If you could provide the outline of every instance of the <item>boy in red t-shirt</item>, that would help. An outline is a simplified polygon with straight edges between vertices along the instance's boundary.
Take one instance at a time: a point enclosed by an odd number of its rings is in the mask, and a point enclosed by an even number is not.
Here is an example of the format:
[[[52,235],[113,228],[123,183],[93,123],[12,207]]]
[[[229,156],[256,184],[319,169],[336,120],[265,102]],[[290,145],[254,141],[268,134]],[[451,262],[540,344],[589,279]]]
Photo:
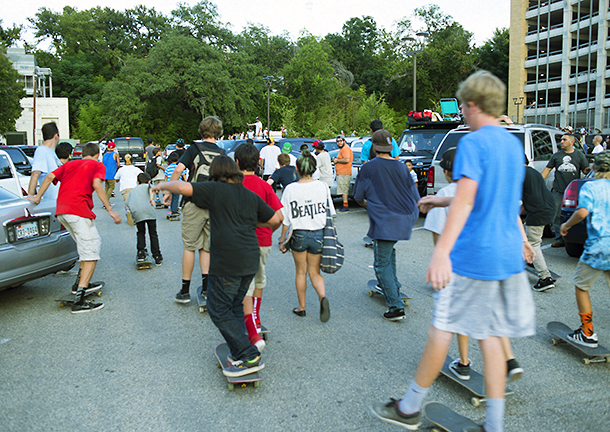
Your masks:
[[[244,299],[244,319],[250,342],[257,347],[260,351],[265,347],[265,343],[259,334],[261,328],[260,319],[260,310],[263,289],[266,285],[265,265],[270,252],[272,243],[272,229],[268,227],[257,227],[256,231],[260,252],[259,270],[255,276]],[[280,219],[280,223],[284,219],[281,211],[282,205],[272,187],[266,182],[254,174],[259,160],[259,150],[251,143],[243,143],[235,151],[235,160],[244,175],[243,183],[244,187],[260,196],[262,200],[274,210]]]
[[[120,216],[113,211],[109,202],[102,184],[105,176],[105,166],[98,161],[99,147],[94,143],[89,143],[82,147],[82,160],[75,160],[67,162],[46,176],[36,196],[27,198],[37,205],[51,183],[56,184],[60,182],[55,215],[62,224],[69,232],[76,243],[80,261],[80,266],[75,285],[72,289],[72,293],[76,295],[72,308],[72,313],[82,313],[100,309],[104,307],[104,303],[85,302],[85,293],[99,289],[99,284],[90,284],[99,256],[101,240],[94,223],[96,216],[92,211],[93,205],[92,195],[94,190],[117,225],[121,222]]]

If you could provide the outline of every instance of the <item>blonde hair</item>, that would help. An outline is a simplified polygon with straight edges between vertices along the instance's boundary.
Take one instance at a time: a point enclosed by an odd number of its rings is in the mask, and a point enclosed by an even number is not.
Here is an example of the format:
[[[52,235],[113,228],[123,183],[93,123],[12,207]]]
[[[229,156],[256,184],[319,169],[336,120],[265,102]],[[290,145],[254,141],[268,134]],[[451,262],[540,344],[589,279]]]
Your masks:
[[[506,85],[498,78],[486,70],[481,70],[469,76],[464,82],[459,85],[456,95],[461,103],[471,102],[481,110],[485,114],[495,117],[502,115],[506,107]]]

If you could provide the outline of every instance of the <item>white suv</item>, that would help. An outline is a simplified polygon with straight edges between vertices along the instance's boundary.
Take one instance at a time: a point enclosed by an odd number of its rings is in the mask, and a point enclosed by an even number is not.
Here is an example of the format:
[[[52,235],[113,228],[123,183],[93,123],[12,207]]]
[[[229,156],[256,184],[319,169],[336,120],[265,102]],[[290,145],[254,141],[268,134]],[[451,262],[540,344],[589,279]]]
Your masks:
[[[507,130],[517,136],[524,146],[524,152],[531,163],[528,164],[540,172],[544,170],[552,154],[559,150],[561,138],[565,133],[561,129],[540,124],[526,124],[522,125],[503,125]],[[446,135],[435,153],[431,167],[428,173],[427,188],[428,195],[436,194],[437,191],[448,184],[444,175],[443,170],[440,166],[440,161],[445,151],[450,148],[457,147],[461,138],[471,130],[468,126],[462,126],[451,131]],[[554,179],[554,170],[545,179],[548,188],[550,188]],[[574,147],[578,150],[583,151],[582,147],[577,140]]]
[[[23,197],[23,192],[22,187],[19,180],[19,176],[20,176],[14,166],[12,161],[7,152],[0,150],[0,187],[5,189],[20,197]],[[29,183],[29,176],[28,181]]]

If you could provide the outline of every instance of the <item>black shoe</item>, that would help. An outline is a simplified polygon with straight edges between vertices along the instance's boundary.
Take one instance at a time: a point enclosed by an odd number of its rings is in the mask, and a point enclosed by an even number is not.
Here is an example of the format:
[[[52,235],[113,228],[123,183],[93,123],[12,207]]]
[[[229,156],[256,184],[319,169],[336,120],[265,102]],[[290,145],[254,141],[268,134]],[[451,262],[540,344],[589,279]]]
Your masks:
[[[87,288],[84,289],[85,294],[95,291],[103,287],[104,283],[102,282],[92,282],[94,283],[89,283]],[[75,284],[72,288],[71,294],[76,295],[78,291],[78,284]]]
[[[405,319],[406,315],[405,314],[404,309],[394,308],[396,309],[391,309],[387,311],[383,314],[384,319],[391,321],[396,321],[400,320]]]
[[[507,361],[507,376],[506,380],[507,382],[511,382],[521,378],[523,374],[524,370],[519,365],[517,361],[514,358]]]
[[[320,301],[320,319],[322,322],[326,322],[329,320],[330,316],[329,302],[327,298],[323,297]]]
[[[555,287],[554,280],[550,277],[543,279],[539,279],[537,283],[533,286],[533,290],[537,292],[541,292]]]
[[[185,304],[190,302],[191,299],[190,296],[189,292],[183,293],[181,290],[177,295],[176,293],[175,300],[176,302]]]
[[[301,317],[305,317],[306,315],[306,311],[304,310],[300,311],[296,310],[299,308],[295,308],[294,310],[293,308],[293,313],[298,316]]]
[[[153,257],[155,261],[155,265],[157,266],[161,266],[163,259],[162,254],[161,256],[160,254]]]
[[[594,333],[590,336],[586,336],[582,330],[582,328],[578,328],[572,333],[567,335],[567,339],[573,342],[586,347],[593,348],[598,348],[598,336]]]
[[[138,262],[142,262],[146,260],[147,255],[146,251],[142,250],[139,250],[137,253],[137,260]]]
[[[104,305],[103,303],[84,302],[80,304],[75,303],[72,305],[71,312],[73,314],[89,312],[101,309],[105,306]]]

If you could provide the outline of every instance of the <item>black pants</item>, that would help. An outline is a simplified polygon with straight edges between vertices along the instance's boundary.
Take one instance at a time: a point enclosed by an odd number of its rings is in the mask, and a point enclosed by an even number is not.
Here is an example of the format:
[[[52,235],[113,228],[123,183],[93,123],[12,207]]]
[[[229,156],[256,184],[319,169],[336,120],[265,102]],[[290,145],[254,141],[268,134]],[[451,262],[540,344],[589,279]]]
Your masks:
[[[141,221],[136,223],[137,231],[137,251],[146,251],[146,238],[145,240],[146,224],[148,227],[148,229],[151,246],[151,252],[154,257],[160,255],[159,243],[158,238],[156,227],[156,220],[147,220]]]

